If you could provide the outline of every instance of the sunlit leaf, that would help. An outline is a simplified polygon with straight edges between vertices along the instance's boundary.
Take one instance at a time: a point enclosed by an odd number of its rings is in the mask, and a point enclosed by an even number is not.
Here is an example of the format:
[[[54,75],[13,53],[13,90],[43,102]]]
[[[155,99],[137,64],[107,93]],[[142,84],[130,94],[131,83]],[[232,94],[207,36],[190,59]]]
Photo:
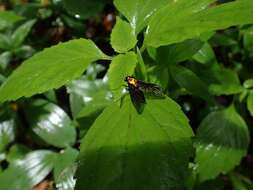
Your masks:
[[[23,96],[28,97],[38,93],[41,93],[54,88],[58,88],[71,80],[80,76],[90,63],[99,59],[105,59],[107,58],[95,45],[92,41],[84,39],[79,39],[77,40],[73,40],[63,43],[57,45],[47,49],[35,55],[31,58],[25,61],[20,67],[16,69],[3,85],[1,86],[0,91],[0,102],[8,100],[15,100]]]
[[[51,145],[58,147],[66,147],[73,144],[75,142],[76,136],[76,132],[73,124],[71,120],[67,114],[61,108],[54,104],[43,100],[37,100],[27,107],[27,117],[30,124],[34,133],[36,134],[46,142]]]
[[[253,23],[253,19],[252,15],[253,9],[253,1],[249,0],[244,0],[231,2],[216,6],[208,7],[208,6],[213,0],[194,0],[190,1],[186,0],[179,1],[174,1],[163,8],[157,11],[149,23],[145,38],[145,44],[152,46],[157,47],[174,43],[181,42],[187,39],[191,39],[198,36],[203,33],[207,32],[226,28],[230,26],[248,24]]]
[[[116,52],[123,53],[124,53],[133,48],[137,42],[137,40],[134,32],[132,28],[128,22],[124,21],[118,17],[115,25],[112,31],[111,36],[111,44],[113,48]]]
[[[74,189],[75,182],[74,175],[76,167],[75,161],[77,157],[79,152],[77,150],[70,148],[68,148],[62,152],[58,155],[57,162],[55,163],[54,170],[54,178],[56,182],[56,186],[58,190],[69,190]]]
[[[27,154],[23,159],[14,162],[1,174],[0,175],[0,189],[17,190],[33,189],[31,188],[36,185],[44,179],[49,173],[52,169],[54,164],[55,163],[57,154],[53,152],[46,150],[38,150]]]
[[[109,84],[110,88],[114,94],[114,98],[116,98],[116,99],[120,97],[122,89],[126,87],[124,87],[125,83],[125,77],[132,75],[133,75],[137,62],[137,58],[136,54],[132,52],[128,52],[128,53],[116,56],[117,57],[114,57],[110,65],[108,72]]]
[[[8,144],[14,140],[15,136],[15,131],[14,120],[6,120],[8,121],[4,121],[0,122],[0,152],[1,152],[5,149]]]

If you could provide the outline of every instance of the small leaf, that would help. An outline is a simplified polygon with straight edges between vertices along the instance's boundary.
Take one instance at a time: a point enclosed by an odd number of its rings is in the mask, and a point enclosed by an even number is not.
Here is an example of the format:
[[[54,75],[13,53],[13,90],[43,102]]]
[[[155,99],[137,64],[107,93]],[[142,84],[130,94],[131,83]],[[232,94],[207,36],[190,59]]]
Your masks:
[[[29,148],[21,144],[15,144],[12,146],[11,147],[7,155],[6,159],[9,163],[13,162],[17,160],[23,159],[26,155],[27,153],[31,151]]]
[[[19,21],[24,18],[22,18],[22,17],[16,14],[12,11],[0,11],[0,30],[4,29],[5,28],[10,26],[18,21]]]
[[[95,45],[92,41],[84,39],[79,39],[77,40],[73,40],[63,43],[57,45],[47,49],[35,55],[31,58],[27,60],[17,69],[13,73],[1,87],[0,90],[0,102],[8,100],[15,100],[23,96],[28,97],[38,93],[42,93],[49,90],[54,88],[58,88],[63,85],[77,77],[80,76],[90,63],[99,59],[104,59],[109,58],[101,52]]]
[[[117,17],[117,20],[115,25],[112,31],[111,36],[111,44],[114,50],[119,53],[124,53],[128,51],[134,47],[137,42],[137,40],[134,32],[129,23],[120,19],[120,17]]]
[[[68,115],[61,108],[56,105],[43,100],[37,100],[30,105],[28,106],[26,111],[28,120],[32,128],[33,132],[43,139],[46,142],[51,145],[62,148],[62,147],[66,147],[73,144],[75,142],[76,136],[76,132],[72,122]]]
[[[78,118],[87,116],[96,112],[100,110],[102,111],[111,101],[112,99],[112,93],[109,91],[108,80],[107,78],[102,79],[90,80],[87,79],[88,76],[84,76],[79,79],[71,82],[68,86],[67,90],[70,95],[71,110],[74,118]]]
[[[1,70],[5,70],[10,62],[12,57],[12,53],[8,51],[6,51],[0,54],[0,70],[3,69]]]
[[[248,51],[253,53],[253,27],[251,27],[245,31],[243,37],[243,42],[244,48],[248,50]]]
[[[60,153],[57,158],[57,162],[55,163],[54,170],[54,178],[56,182],[56,186],[58,190],[69,190],[74,189],[75,181],[74,177],[75,169],[75,163],[74,163],[77,157],[79,152],[76,150],[71,148],[67,148],[64,152]]]
[[[8,144],[12,142],[14,140],[15,136],[15,129],[14,122],[13,120],[10,120],[6,121],[0,122],[0,152],[4,151],[4,150]]]
[[[204,43],[204,42],[201,41],[196,39],[191,39],[193,40],[187,40],[183,42],[166,46],[162,46],[158,48],[157,49],[157,53],[156,57],[157,61],[159,64],[168,65],[170,64],[184,61],[192,57],[197,51],[201,49]]]
[[[63,0],[63,4],[65,9],[72,15],[77,17],[78,18],[86,19],[92,16],[94,16],[96,15],[103,10],[104,5],[106,4],[106,0],[91,0],[93,1],[87,0],[75,0],[77,1],[69,0]]]
[[[225,174],[231,170],[240,163],[241,158],[246,155],[249,142],[249,132],[247,126],[245,122],[239,114],[235,110],[234,106],[230,106],[230,107],[224,110],[218,111],[211,113],[201,122],[200,126],[197,131],[196,152],[196,156],[195,161],[197,165],[195,170],[198,172],[200,181],[202,181],[215,178],[217,176],[221,173]]]
[[[193,56],[194,59],[200,63],[205,64],[209,63],[213,61],[216,61],[216,58],[213,50],[211,46],[207,43],[205,43],[203,47]]]
[[[0,33],[0,49],[4,50],[8,50],[10,46],[10,42],[8,36]]]
[[[11,45],[13,49],[18,47],[22,45],[23,42],[27,36],[33,26],[36,21],[37,20],[31,20],[29,21],[28,21],[23,24],[17,28],[14,32],[11,37]]]
[[[185,67],[179,66],[171,66],[170,68],[170,72],[173,78],[180,86],[184,88],[189,92],[196,96],[200,97],[205,100],[210,101],[212,100],[212,98],[208,91],[208,89],[205,83],[201,81],[201,79],[194,73],[190,70]]]
[[[128,76],[133,75],[137,62],[137,58],[136,54],[132,52],[128,52],[128,53],[114,57],[111,63],[108,71],[109,85],[114,94],[114,98],[116,98],[116,99],[120,97],[122,89],[126,87],[124,87],[125,83],[125,77]]]
[[[246,89],[251,88],[253,87],[253,79],[247,79],[249,80],[245,80],[243,84],[244,88],[248,88]]]
[[[253,91],[250,91],[248,96],[247,99],[247,107],[249,111],[251,116],[253,116]]]
[[[192,150],[191,141],[192,131],[185,116],[178,105],[169,98],[161,99],[148,99],[142,114],[138,114],[128,95],[124,99],[121,109],[116,102],[105,109],[103,113],[98,118],[83,139],[81,145],[81,152],[79,156],[79,164],[77,174],[77,183],[75,189],[80,190],[84,188],[95,190],[115,190],[122,189],[126,190],[135,189],[143,189],[147,190],[162,189],[174,190],[177,189],[185,189],[184,181],[186,176],[188,165],[188,160]]]
[[[114,3],[117,9],[127,18],[135,32],[137,34],[144,28],[150,19],[153,14],[158,10],[171,1],[171,0],[122,0],[114,0]]]
[[[0,189],[17,190],[33,189],[31,188],[36,185],[40,182],[49,174],[53,167],[56,159],[57,154],[53,152],[46,150],[38,150],[27,154],[24,158],[25,159],[18,160],[12,163],[11,164],[1,175],[0,173]]]
[[[248,24],[253,23],[253,19],[252,15],[253,9],[253,4],[252,0],[244,0],[231,2],[216,6],[208,6],[213,0],[195,0],[193,1],[184,0],[180,1],[174,1],[163,8],[157,11],[149,23],[145,38],[145,44],[150,46],[157,47],[164,45],[168,45],[174,43],[181,42],[187,39],[191,39],[197,37],[203,33],[226,28],[231,26],[238,25]]]

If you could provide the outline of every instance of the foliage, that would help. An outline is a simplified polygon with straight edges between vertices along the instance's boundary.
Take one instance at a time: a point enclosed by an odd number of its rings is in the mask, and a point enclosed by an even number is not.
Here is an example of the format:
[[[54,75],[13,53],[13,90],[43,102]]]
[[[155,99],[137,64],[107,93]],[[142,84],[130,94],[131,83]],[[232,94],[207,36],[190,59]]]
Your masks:
[[[0,189],[18,190],[37,188],[45,189],[74,190],[84,189],[95,190],[131,190],[144,189],[189,190],[216,189],[220,190],[233,189],[252,189],[253,185],[252,161],[253,157],[250,141],[252,137],[253,111],[253,77],[251,63],[253,59],[253,0],[218,1],[212,0],[116,0],[112,1],[92,0],[73,1],[65,0],[35,0],[30,2],[18,0],[0,2],[0,108]],[[154,97],[145,93],[146,102],[140,112],[132,102],[124,81],[127,76],[134,76],[138,79],[159,85],[163,88],[164,97]]]

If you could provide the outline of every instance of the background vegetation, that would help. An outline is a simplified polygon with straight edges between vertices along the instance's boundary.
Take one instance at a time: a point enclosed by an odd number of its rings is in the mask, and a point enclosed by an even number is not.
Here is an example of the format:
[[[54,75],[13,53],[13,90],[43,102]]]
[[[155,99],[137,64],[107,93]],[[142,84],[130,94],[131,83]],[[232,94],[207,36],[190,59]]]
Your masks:
[[[253,154],[251,141],[253,120],[253,0],[220,1],[210,0],[107,0],[1,0],[0,5],[0,166],[0,190],[43,190],[48,189],[70,190],[74,189],[103,190],[158,190],[162,189],[175,190],[183,189],[192,190],[248,190],[253,189]],[[138,113],[133,105],[125,88],[124,77],[132,75],[139,79],[161,85],[167,97],[163,99],[155,99],[148,97],[142,113]]]

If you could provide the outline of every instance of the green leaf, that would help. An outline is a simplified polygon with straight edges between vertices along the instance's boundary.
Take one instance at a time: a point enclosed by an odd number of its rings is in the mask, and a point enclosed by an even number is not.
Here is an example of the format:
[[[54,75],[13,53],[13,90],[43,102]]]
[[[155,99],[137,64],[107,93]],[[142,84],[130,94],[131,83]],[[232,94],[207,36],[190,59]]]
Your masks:
[[[220,65],[215,62],[209,62],[212,64],[194,64],[195,68],[193,68],[194,73],[205,83],[208,88],[208,91],[213,95],[218,95],[216,96],[223,95],[228,95],[235,94],[243,92],[244,88],[241,86],[239,78],[237,74],[237,73],[230,69],[226,68],[225,68],[221,65]]]
[[[135,32],[137,34],[145,27],[150,19],[154,13],[162,7],[172,1],[170,0],[121,0],[114,0],[114,3],[117,9],[127,18]]]
[[[72,112],[74,118],[78,118],[88,116],[91,114],[100,110],[102,111],[111,101],[112,99],[112,94],[109,90],[108,83],[106,78],[102,79],[92,80],[94,81],[87,80],[87,77],[83,77],[78,80],[73,81],[68,87],[68,92],[70,95],[71,108]]]
[[[14,140],[15,136],[15,131],[14,120],[6,120],[8,121],[4,121],[0,123],[0,152],[4,151],[4,150],[8,144],[12,142]]]
[[[11,164],[1,175],[0,173],[0,189],[17,190],[33,189],[31,188],[36,185],[40,182],[49,174],[52,169],[56,159],[57,154],[53,152],[46,150],[38,150],[27,154],[24,158],[25,159],[18,160],[12,163]]]
[[[128,53],[116,56],[117,57],[114,57],[111,63],[108,71],[109,85],[109,86],[113,93],[116,99],[120,97],[122,89],[126,87],[124,87],[125,83],[125,77],[128,76],[133,75],[137,62],[137,58],[136,54],[132,52],[128,52]]]
[[[205,32],[208,32],[221,29],[224,29],[230,26],[248,24],[253,23],[253,19],[252,15],[253,9],[253,4],[252,0],[246,0],[236,1],[219,5],[214,7],[207,7],[213,0],[197,0],[191,1],[183,0],[181,1],[174,1],[158,11],[153,17],[148,25],[148,29],[145,36],[145,44],[156,47],[184,41],[184,40],[194,38]]]
[[[119,53],[124,53],[128,51],[134,47],[137,42],[137,40],[134,32],[132,28],[129,23],[120,19],[120,17],[117,17],[116,23],[112,31],[111,36],[111,44],[114,50]]]
[[[247,98],[247,107],[249,111],[251,116],[253,116],[253,91],[249,91],[249,94]]]
[[[205,43],[203,47],[193,56],[194,60],[198,61],[198,62],[203,64],[207,64],[213,61],[217,61],[216,60],[215,54],[211,46],[207,43]]]
[[[107,59],[108,57],[101,52],[95,45],[92,41],[84,39],[80,39],[76,40],[73,40],[63,43],[57,45],[47,49],[35,55],[31,58],[27,60],[17,69],[13,73],[1,87],[0,90],[0,102],[8,100],[15,100],[23,96],[28,97],[38,93],[42,93],[51,89],[60,87],[65,84],[69,81],[80,76],[90,63],[99,59]]]
[[[19,21],[24,18],[22,18],[22,17],[16,14],[12,11],[0,11],[0,30],[4,29],[5,28],[10,26],[18,21]]]
[[[76,132],[72,122],[68,115],[61,108],[54,104],[43,100],[36,100],[38,101],[34,101],[31,105],[27,106],[27,108],[26,112],[28,120],[32,128],[33,132],[43,139],[46,142],[51,145],[62,148],[62,147],[66,147],[74,144],[76,137]]]
[[[170,72],[173,78],[180,86],[184,88],[189,92],[194,95],[200,97],[205,100],[210,101],[212,100],[212,98],[208,91],[208,89],[205,83],[194,73],[190,70],[185,67],[179,66],[171,66],[170,68]]]
[[[96,15],[103,10],[106,0],[91,0],[93,1],[87,0],[74,0],[76,1],[70,0],[63,0],[63,4],[65,9],[72,15],[77,17],[78,18],[86,19],[88,18]]]
[[[184,179],[188,166],[188,160],[192,150],[191,139],[193,134],[187,119],[177,104],[169,98],[148,100],[142,114],[138,114],[129,97],[130,96],[126,96],[121,108],[115,103],[105,109],[104,111],[95,122],[83,139],[81,145],[81,152],[79,156],[79,165],[77,173],[77,183],[75,189],[110,190],[116,190],[120,189],[125,190],[146,189],[144,190],[165,189],[185,189]]]
[[[237,165],[239,164],[242,157],[246,155],[249,142],[249,132],[246,124],[242,117],[235,110],[234,106],[230,106],[230,107],[224,110],[213,112],[208,115],[201,123],[197,131],[196,154],[195,163],[196,161],[196,170],[199,175],[199,180],[202,181],[215,178],[217,176],[221,173],[225,174],[231,170]]]
[[[75,182],[74,177],[75,170],[76,168],[75,163],[74,163],[79,153],[77,150],[70,148],[68,148],[62,152],[58,155],[57,162],[55,163],[54,170],[54,178],[56,182],[56,184],[57,190],[70,190],[74,189]]]
[[[12,53],[8,51],[6,51],[0,54],[0,70],[3,70],[4,71],[7,67],[10,62],[12,57]]]
[[[245,31],[243,37],[243,42],[244,48],[248,50],[249,52],[253,52],[253,27],[251,27]]]
[[[175,44],[170,45],[168,46],[164,46],[157,48],[157,53],[156,57],[157,61],[159,64],[168,65],[170,64],[179,62],[184,61],[190,58],[201,49],[204,43],[204,42],[201,41],[196,39],[191,39],[193,40],[187,40],[183,42]]]
[[[20,159],[23,159],[26,155],[27,153],[31,151],[29,148],[21,144],[15,144],[12,146],[11,147],[7,155],[6,160],[10,163]]]
[[[253,79],[247,79],[249,80],[245,80],[243,84],[244,88],[248,88],[246,89],[251,88],[253,87]]]
[[[18,47],[21,46],[25,39],[29,33],[33,26],[36,21],[36,20],[33,19],[33,20],[28,21],[23,24],[17,28],[14,32],[11,37],[11,45],[13,49]]]
[[[10,44],[8,36],[0,33],[0,49],[5,50],[9,49]]]

